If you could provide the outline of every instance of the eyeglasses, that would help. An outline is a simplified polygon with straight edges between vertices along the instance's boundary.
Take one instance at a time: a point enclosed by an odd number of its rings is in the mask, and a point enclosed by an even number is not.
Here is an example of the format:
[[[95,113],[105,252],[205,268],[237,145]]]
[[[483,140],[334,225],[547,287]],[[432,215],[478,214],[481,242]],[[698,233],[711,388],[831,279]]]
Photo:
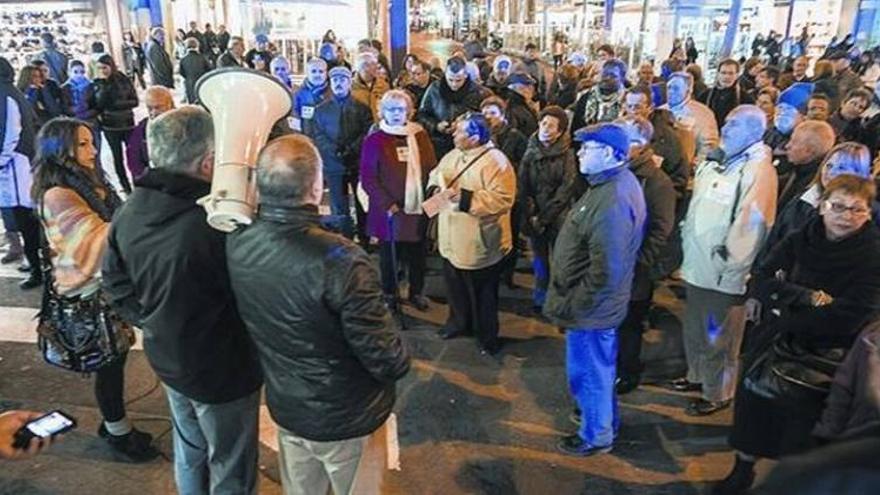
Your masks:
[[[835,214],[842,214],[848,212],[856,216],[862,216],[866,215],[870,213],[870,209],[860,206],[847,206],[841,203],[829,201],[825,201],[825,205],[829,210]]]

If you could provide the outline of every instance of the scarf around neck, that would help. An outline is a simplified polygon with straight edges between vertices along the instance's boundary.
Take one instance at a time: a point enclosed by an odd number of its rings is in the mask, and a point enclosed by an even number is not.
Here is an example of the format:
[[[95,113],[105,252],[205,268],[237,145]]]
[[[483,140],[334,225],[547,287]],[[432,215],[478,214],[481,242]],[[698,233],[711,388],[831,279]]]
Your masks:
[[[379,122],[380,129],[385,133],[396,136],[405,136],[407,144],[407,157],[404,202],[403,213],[417,215],[422,213],[422,204],[424,200],[424,194],[422,188],[422,178],[421,159],[416,135],[424,129],[417,123],[409,122],[401,126],[390,126],[384,119]]]

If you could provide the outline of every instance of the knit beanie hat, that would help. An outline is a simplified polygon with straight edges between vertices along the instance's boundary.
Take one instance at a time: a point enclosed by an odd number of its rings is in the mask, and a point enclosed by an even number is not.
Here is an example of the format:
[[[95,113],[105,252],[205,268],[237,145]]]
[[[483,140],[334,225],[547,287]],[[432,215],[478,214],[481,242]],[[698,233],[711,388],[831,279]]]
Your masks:
[[[802,114],[807,114],[807,105],[814,88],[814,83],[796,82],[780,93],[777,101],[777,105],[782,104],[786,104],[796,108]]]

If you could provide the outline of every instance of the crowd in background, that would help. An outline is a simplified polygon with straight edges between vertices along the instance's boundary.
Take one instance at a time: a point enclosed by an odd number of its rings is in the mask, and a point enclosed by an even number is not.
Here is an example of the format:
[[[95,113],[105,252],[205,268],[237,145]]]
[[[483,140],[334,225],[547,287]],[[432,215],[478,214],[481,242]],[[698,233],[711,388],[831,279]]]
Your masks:
[[[363,441],[381,429],[394,403],[394,383],[408,371],[408,357],[390,317],[404,302],[423,312],[433,304],[424,294],[427,257],[439,254],[450,312],[439,338],[474,337],[478,351],[489,359],[504,351],[498,319],[499,284],[515,287],[512,274],[519,258],[528,255],[534,276],[532,313],[564,331],[574,431],[556,445],[568,455],[589,456],[611,451],[620,425],[615,398],[640,386],[642,333],[658,282],[679,279],[685,285],[684,344],[688,372],[666,386],[692,394],[683,412],[704,417],[735,405],[730,444],[737,452],[733,471],[713,488],[714,493],[743,493],[752,486],[756,459],[781,457],[876,435],[880,413],[863,371],[876,356],[880,297],[880,235],[875,181],[880,129],[880,69],[872,51],[858,52],[847,37],[814,62],[800,52],[780,49],[777,35],[755,44],[752,58],[719,60],[714,81],[704,81],[692,39],[674,48],[669,58],[630,70],[608,44],[589,54],[569,50],[563,38],[556,39],[550,64],[531,42],[515,53],[492,52],[475,32],[443,62],[408,55],[394,74],[378,40],[362,40],[350,57],[329,31],[299,86],[293,85],[289,63],[263,34],[247,40],[192,23],[168,51],[161,27],[142,45],[128,35],[121,65],[97,45],[93,59],[67,61],[54,47],[52,35],[43,36],[43,53],[15,76],[9,63],[0,59],[0,97],[5,118],[0,189],[10,264],[26,254],[24,290],[43,285],[38,231],[46,231],[56,286],[68,294],[89,295],[100,289],[124,319],[141,327],[152,342],[146,356],[166,387],[174,421],[177,486],[199,494],[209,470],[213,489],[227,483],[244,493],[255,490],[257,407],[264,380],[273,417],[280,425],[283,481],[290,493],[331,485],[338,494],[352,487],[356,465],[339,465],[338,455],[366,456]],[[196,83],[205,73],[224,67],[244,67],[269,73],[291,91],[292,113],[277,123],[256,169],[262,205],[256,224],[228,237],[209,229],[195,201],[209,189],[213,130],[208,113],[191,106],[175,110],[172,90],[182,77],[186,103],[198,103]],[[149,436],[131,427],[121,403],[122,371],[119,362],[96,377],[96,397],[104,414],[101,435],[135,460],[155,456]],[[100,140],[110,145],[119,191],[113,189],[95,162]],[[329,191],[330,216],[317,217],[323,188]],[[190,252],[206,253],[204,264],[177,265]],[[247,424],[234,439],[226,429],[234,417]],[[137,124],[132,110],[144,102],[150,115]],[[199,303],[174,301],[184,292],[204,299]],[[407,274],[408,295],[400,296],[402,271]],[[204,459],[204,448],[224,455]],[[135,89],[151,83],[141,99]]]

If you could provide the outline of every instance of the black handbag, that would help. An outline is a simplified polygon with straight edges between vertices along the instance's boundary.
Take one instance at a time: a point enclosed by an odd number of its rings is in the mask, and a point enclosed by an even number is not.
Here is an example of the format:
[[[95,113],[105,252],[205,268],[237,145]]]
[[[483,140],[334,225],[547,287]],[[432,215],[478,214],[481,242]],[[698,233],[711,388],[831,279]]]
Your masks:
[[[761,397],[789,406],[796,404],[821,404],[828,395],[837,368],[846,356],[847,348],[836,348],[819,350],[804,348],[786,334],[780,332],[764,352],[758,356],[743,375],[743,388]]]
[[[96,371],[125,355],[134,342],[134,333],[132,327],[113,312],[102,296],[100,289],[88,295],[66,296],[60,295],[55,288],[51,255],[44,233],[41,228],[42,267],[44,287],[37,328],[38,337],[37,344],[45,361],[54,366],[74,372],[89,373]]]

